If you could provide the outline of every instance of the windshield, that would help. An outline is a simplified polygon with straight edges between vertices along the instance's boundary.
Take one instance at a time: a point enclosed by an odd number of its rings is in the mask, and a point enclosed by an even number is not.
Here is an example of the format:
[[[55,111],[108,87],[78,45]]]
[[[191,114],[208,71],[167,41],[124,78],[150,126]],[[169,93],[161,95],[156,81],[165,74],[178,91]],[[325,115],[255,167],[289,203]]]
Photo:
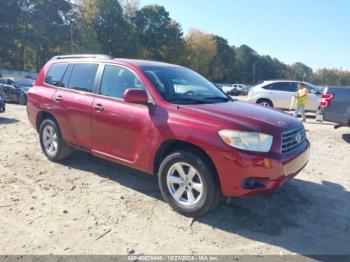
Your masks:
[[[19,85],[22,86],[33,86],[34,82],[34,80],[29,78],[17,78],[19,79],[14,79],[14,82]]]
[[[171,103],[176,104],[217,103],[230,101],[230,99],[224,94],[213,84],[200,75],[189,69],[178,67],[142,67],[142,70],[164,98]]]

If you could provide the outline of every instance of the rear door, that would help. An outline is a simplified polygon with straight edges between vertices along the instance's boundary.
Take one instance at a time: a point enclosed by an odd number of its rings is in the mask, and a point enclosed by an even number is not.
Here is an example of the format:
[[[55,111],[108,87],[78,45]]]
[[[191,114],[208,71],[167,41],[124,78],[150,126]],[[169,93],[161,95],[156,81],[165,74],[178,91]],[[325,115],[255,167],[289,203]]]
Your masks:
[[[92,142],[91,137],[91,117],[92,105],[95,98],[94,91],[97,72],[99,67],[99,63],[73,63],[68,65],[61,83],[54,96],[53,106],[52,110],[60,123],[61,130],[65,139],[71,143],[83,149],[90,150]]]
[[[297,90],[297,83],[293,82],[275,82],[270,88],[271,92],[271,98],[275,108],[287,109],[290,107],[292,95],[293,96]]]

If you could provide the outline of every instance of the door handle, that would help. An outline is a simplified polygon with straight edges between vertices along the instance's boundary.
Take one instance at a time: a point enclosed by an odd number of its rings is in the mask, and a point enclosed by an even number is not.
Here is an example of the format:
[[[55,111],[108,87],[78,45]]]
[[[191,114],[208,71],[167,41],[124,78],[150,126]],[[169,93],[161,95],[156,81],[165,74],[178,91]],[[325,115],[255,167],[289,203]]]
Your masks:
[[[63,99],[61,95],[59,95],[55,97],[54,100],[58,102],[62,101],[62,99]]]
[[[103,104],[96,104],[94,107],[94,109],[98,112],[100,112],[104,110],[103,106],[101,105]]]

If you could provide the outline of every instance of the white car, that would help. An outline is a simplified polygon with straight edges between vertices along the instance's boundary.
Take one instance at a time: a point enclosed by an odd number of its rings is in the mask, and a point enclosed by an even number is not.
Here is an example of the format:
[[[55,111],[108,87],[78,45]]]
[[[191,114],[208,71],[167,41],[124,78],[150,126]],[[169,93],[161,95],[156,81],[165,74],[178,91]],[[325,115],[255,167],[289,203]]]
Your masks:
[[[320,104],[322,89],[312,84],[306,82],[302,82],[286,80],[274,80],[272,81],[265,81],[251,88],[248,94],[247,101],[269,107],[273,107],[281,109],[289,109],[290,107],[293,95],[297,92],[299,83],[304,83],[306,88],[308,89],[308,101],[305,107],[305,111],[317,111]]]
[[[246,89],[246,85],[240,84],[234,84],[230,86],[222,86],[222,91],[227,94],[232,95],[238,95]]]

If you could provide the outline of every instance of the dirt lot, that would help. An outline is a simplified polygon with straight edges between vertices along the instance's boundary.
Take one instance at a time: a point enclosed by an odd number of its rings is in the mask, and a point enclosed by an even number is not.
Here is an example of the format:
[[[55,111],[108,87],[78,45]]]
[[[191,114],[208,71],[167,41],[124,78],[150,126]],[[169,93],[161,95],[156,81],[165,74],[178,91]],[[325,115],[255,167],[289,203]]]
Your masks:
[[[332,125],[315,123],[311,118],[306,125],[307,133],[312,145],[312,152],[309,164],[296,179],[290,181],[281,189],[270,195],[231,200],[230,204],[222,203],[209,214],[197,220],[192,220],[175,213],[161,199],[156,180],[151,176],[95,158],[85,153],[75,153],[72,158],[59,164],[49,162],[41,152],[36,132],[28,123],[25,107],[17,105],[9,104],[6,113],[0,115],[0,254],[125,254],[129,253],[142,254],[284,254],[288,253],[311,254],[350,254],[350,129],[345,128],[334,130]]]

